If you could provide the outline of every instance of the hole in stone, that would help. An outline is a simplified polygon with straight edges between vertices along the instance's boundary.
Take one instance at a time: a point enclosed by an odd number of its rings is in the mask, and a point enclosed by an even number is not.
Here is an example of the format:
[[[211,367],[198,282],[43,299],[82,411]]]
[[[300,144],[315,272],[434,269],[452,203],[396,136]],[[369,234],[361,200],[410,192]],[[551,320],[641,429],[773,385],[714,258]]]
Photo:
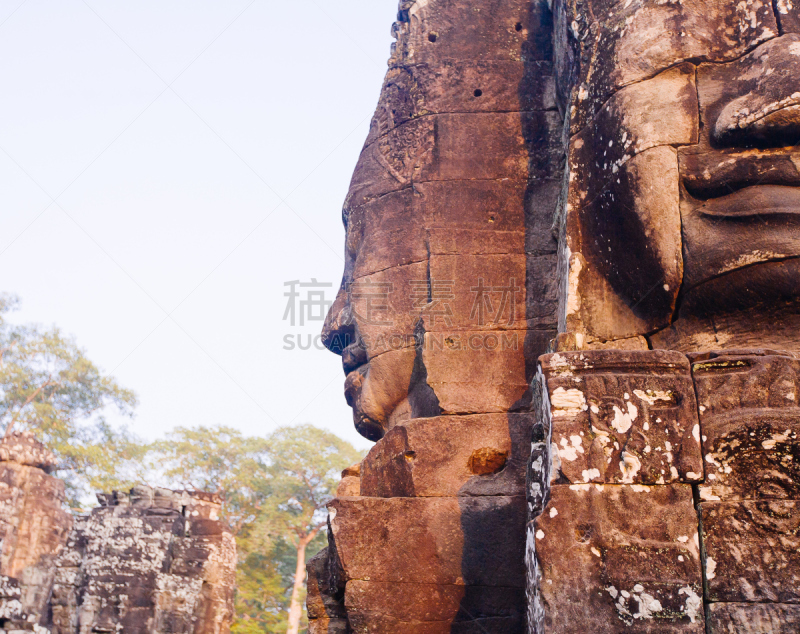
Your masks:
[[[503,451],[493,448],[485,447],[474,451],[470,457],[469,462],[469,470],[476,475],[489,475],[498,473],[503,470],[507,462],[508,456],[508,451]]]
[[[518,22],[515,26],[515,30],[518,32],[522,31],[523,27],[522,23],[520,23]]]
[[[428,37],[429,41],[433,43],[437,41],[438,35],[435,33],[430,33]]]
[[[474,92],[474,96],[477,97],[481,97],[482,95],[483,94],[481,89],[476,89]]]

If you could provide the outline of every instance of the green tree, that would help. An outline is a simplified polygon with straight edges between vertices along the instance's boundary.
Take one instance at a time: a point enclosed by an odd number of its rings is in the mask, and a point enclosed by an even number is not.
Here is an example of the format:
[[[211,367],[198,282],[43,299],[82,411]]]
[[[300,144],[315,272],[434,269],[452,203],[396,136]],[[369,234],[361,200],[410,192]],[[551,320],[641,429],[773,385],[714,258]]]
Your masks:
[[[218,493],[224,496],[225,501],[223,513],[234,534],[238,537],[246,525],[254,521],[269,493],[266,472],[270,460],[269,443],[265,438],[247,437],[237,430],[223,426],[215,427],[200,426],[195,428],[179,427],[168,433],[166,439],[153,444],[151,450],[152,469],[163,474],[171,486]]]
[[[266,438],[249,438],[230,428],[177,428],[163,441],[155,445],[155,460],[162,466],[169,481],[186,487],[220,492],[226,497],[223,512],[235,533],[239,555],[236,618],[232,631],[238,634],[273,632],[298,633],[301,625],[306,552],[309,547],[323,547],[327,512],[325,506],[332,498],[342,470],[363,458],[362,454],[345,441],[328,432],[309,425],[279,428]]]
[[[363,455],[345,441],[332,434],[309,425],[279,428],[270,436],[270,447],[272,459],[269,469],[272,493],[261,516],[265,533],[279,536],[291,544],[296,550],[296,564],[289,610],[289,619],[287,634],[295,634],[299,632],[302,615],[302,597],[305,579],[305,562],[307,548],[325,526],[327,519],[326,505],[332,499],[343,469],[361,459]]]
[[[121,387],[113,378],[105,375],[89,360],[73,339],[64,335],[56,328],[44,329],[35,325],[16,325],[9,322],[6,315],[19,305],[16,297],[2,293],[0,297],[0,427],[6,437],[14,431],[29,430],[53,451],[59,460],[58,471],[67,483],[69,503],[77,507],[94,491],[124,486],[137,479],[140,470],[138,466],[146,451],[146,447],[126,432],[116,430],[101,417],[108,406],[113,406],[130,417],[137,402],[134,393]]]

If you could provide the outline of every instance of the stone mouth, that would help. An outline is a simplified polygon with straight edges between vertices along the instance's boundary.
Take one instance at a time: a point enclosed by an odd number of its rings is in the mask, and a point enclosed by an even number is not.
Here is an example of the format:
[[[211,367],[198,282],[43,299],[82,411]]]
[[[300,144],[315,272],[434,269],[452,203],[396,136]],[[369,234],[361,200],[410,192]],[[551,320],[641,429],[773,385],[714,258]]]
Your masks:
[[[800,151],[785,149],[743,149],[734,152],[726,151],[714,151],[704,154],[698,165],[688,160],[681,165],[681,180],[686,192],[697,205],[724,199],[746,190],[761,191],[766,187],[800,188]],[[742,196],[751,196],[751,192]]]

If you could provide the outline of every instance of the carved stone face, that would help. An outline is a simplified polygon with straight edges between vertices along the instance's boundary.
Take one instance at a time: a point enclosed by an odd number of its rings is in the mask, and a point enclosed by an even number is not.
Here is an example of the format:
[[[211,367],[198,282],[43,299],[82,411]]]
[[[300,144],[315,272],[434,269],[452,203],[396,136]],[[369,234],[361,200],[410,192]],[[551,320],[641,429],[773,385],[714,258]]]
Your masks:
[[[524,347],[534,361],[555,329],[555,247],[549,228],[560,185],[561,119],[556,109],[550,45],[551,23],[546,5],[514,0],[492,3],[493,10],[465,10],[457,2],[403,2],[395,32],[398,37],[380,101],[345,204],[346,261],[342,287],[328,316],[322,337],[328,347],[342,356],[347,376],[345,390],[359,432],[375,441],[399,421],[442,414],[506,412],[522,399],[529,386]]]
[[[684,232],[686,315],[711,315],[765,305],[774,306],[800,299],[800,150],[797,146],[800,141],[800,34],[789,34],[766,42],[738,60],[723,64],[701,64],[698,68],[698,92],[702,125],[699,145],[679,150],[683,197],[681,207]]]
[[[562,225],[562,266],[564,282],[561,329],[579,334],[587,344],[625,341],[633,347],[651,345],[685,350],[755,345],[796,348],[796,329],[800,316],[800,149],[800,33],[797,7],[758,0],[739,3],[711,0],[607,2],[566,0],[556,5],[559,91],[564,109],[570,108],[569,192]],[[773,317],[776,311],[782,315],[777,328]]]

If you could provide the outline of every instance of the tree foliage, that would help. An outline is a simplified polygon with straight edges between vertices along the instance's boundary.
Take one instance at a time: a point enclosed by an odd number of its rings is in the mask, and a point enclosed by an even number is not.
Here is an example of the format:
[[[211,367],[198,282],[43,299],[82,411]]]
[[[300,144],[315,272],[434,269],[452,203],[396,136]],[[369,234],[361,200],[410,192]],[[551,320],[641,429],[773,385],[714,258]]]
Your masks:
[[[144,443],[126,431],[110,425],[102,416],[111,407],[130,417],[136,405],[136,396],[97,368],[73,339],[64,335],[56,328],[12,324],[7,318],[18,302],[15,297],[0,294],[0,432],[29,430],[58,456],[58,474],[67,484],[69,504],[81,508],[96,491],[125,490],[138,482],[157,483],[172,487],[217,492],[224,496],[223,513],[235,534],[239,555],[235,634],[256,634],[299,631],[305,578],[304,561],[306,550],[319,551],[325,544],[326,505],[333,496],[341,470],[363,458],[363,454],[333,434],[309,425],[279,428],[265,438],[249,437],[230,427],[178,427],[157,443]]]
[[[93,491],[124,486],[138,478],[140,464],[146,450],[142,444],[124,431],[117,431],[103,419],[102,414],[107,407],[116,407],[122,414],[131,415],[136,404],[135,393],[123,388],[111,377],[104,375],[86,356],[73,339],[64,335],[55,327],[47,329],[34,325],[14,325],[6,317],[19,304],[16,297],[0,294],[0,428],[6,436],[13,431],[26,430],[32,432],[54,452],[59,460],[59,474],[67,481],[69,502],[76,507]]]
[[[304,573],[298,578],[306,548],[320,550],[326,541],[323,532],[327,515],[325,507],[332,497],[343,469],[364,457],[347,442],[328,432],[309,425],[278,429],[265,438],[247,438],[237,431],[226,427],[178,428],[154,446],[154,460],[162,466],[169,481],[175,485],[220,492],[225,496],[224,513],[236,535],[239,558],[237,604],[237,619],[232,630],[237,634],[249,634],[288,631],[288,609],[294,593],[295,603],[303,599],[294,589],[304,581]]]

